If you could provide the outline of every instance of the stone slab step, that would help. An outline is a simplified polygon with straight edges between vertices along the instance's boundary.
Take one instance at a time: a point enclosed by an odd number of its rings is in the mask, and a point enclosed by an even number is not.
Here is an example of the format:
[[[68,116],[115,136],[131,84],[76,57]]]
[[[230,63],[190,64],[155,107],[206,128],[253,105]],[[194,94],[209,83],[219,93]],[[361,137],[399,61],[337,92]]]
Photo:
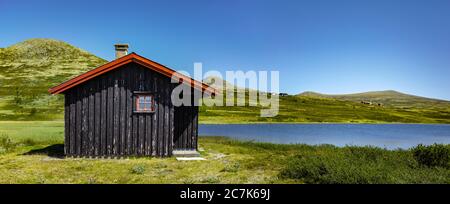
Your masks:
[[[199,157],[176,157],[176,160],[181,161],[195,161],[202,160],[206,160],[205,158]]]
[[[174,150],[172,154],[174,155],[172,156],[179,157],[200,157],[200,153],[194,150]]]

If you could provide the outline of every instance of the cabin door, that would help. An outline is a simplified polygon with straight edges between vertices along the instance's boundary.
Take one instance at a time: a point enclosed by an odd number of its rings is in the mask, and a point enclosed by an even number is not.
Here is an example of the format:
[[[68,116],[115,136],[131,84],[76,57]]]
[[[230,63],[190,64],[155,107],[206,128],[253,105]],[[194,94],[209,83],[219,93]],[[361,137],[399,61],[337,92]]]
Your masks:
[[[194,106],[182,106],[180,107],[175,107],[174,116],[174,125],[175,127],[173,141],[174,146],[174,150],[197,150],[197,123],[198,107]]]

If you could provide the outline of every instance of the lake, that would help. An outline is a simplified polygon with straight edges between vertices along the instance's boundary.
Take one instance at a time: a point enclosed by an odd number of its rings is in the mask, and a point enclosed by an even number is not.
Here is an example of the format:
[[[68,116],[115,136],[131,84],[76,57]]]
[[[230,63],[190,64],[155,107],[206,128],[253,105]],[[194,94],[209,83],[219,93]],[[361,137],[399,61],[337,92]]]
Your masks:
[[[338,146],[352,145],[359,146],[364,146],[368,145],[391,149],[395,149],[400,148],[405,149],[418,145],[416,144],[450,143],[450,125],[432,124],[234,124],[206,125],[199,125],[199,136],[226,136],[234,139],[283,144],[291,144],[300,143],[313,145],[320,144],[330,144]]]

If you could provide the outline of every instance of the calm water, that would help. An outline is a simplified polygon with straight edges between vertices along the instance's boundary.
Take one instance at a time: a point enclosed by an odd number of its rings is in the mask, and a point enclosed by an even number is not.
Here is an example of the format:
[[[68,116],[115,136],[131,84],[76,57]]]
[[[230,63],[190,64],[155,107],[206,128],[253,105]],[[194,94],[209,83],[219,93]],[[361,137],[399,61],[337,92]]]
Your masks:
[[[395,124],[251,124],[239,125],[200,125],[199,130],[199,136],[227,136],[235,139],[286,144],[290,143],[319,144],[332,144],[338,146],[352,145],[363,146],[368,145],[381,147],[391,149],[401,148],[405,149],[415,146],[420,143],[425,144],[441,143],[450,144],[450,125]]]

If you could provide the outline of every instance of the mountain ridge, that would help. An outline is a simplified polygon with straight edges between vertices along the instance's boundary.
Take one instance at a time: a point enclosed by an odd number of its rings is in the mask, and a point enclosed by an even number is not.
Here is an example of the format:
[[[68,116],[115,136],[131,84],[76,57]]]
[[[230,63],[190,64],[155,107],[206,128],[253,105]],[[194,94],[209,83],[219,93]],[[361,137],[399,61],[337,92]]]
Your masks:
[[[348,101],[359,102],[375,103],[385,105],[389,105],[393,106],[402,107],[411,106],[411,104],[421,107],[427,104],[431,103],[435,105],[446,105],[450,104],[450,101],[439,99],[425,97],[408,94],[393,90],[385,90],[381,91],[372,91],[356,93],[346,94],[324,94],[316,92],[308,91],[302,92],[296,96],[302,96],[322,98],[329,98]]]
[[[368,91],[352,93],[340,94],[326,94],[318,92],[312,91],[305,91],[298,94],[296,95],[303,96],[326,96],[330,97],[349,96],[359,96],[368,95],[366,96],[373,95],[401,95],[405,96],[416,97],[426,99],[450,102],[449,100],[428,97],[410,94],[394,90],[382,90],[380,91]]]

